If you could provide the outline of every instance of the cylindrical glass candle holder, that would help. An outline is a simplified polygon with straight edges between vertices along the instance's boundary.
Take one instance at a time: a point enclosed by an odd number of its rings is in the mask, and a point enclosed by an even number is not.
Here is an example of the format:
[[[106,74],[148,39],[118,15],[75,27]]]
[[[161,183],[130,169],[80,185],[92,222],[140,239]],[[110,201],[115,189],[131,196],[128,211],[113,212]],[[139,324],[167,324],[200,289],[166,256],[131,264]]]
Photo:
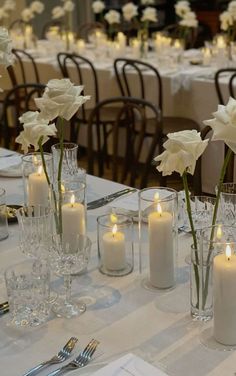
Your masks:
[[[133,222],[132,218],[122,214],[115,214],[106,214],[98,217],[97,220],[98,252],[99,262],[99,270],[104,274],[111,276],[123,276],[132,272],[134,263],[133,246]]]
[[[28,154],[22,157],[23,180],[24,192],[24,201],[25,205],[35,206],[38,205],[44,206],[48,206],[49,202],[49,186],[50,182],[48,182],[47,177],[51,180],[52,176],[52,155],[48,153],[44,153],[44,160],[42,158],[41,153],[37,152]],[[44,162],[46,167],[47,174],[45,173],[44,168]]]
[[[0,240],[6,239],[8,236],[9,235],[8,230],[7,211],[6,204],[6,193],[4,189],[2,188],[0,188]]]
[[[144,189],[139,192],[139,240],[140,262],[140,272],[148,271],[148,277],[145,281],[145,287],[152,289],[169,289],[174,287],[176,282],[176,266],[177,240],[177,223],[178,217],[177,202],[177,192],[172,189],[164,187],[152,187]]]
[[[53,209],[55,213],[56,227],[58,233],[62,234],[62,238],[65,244],[69,244],[71,250],[73,248],[73,244],[77,245],[77,236],[86,234],[86,213],[85,190],[85,184],[80,182],[67,181],[63,181],[57,183],[51,187],[50,195],[51,203]]]

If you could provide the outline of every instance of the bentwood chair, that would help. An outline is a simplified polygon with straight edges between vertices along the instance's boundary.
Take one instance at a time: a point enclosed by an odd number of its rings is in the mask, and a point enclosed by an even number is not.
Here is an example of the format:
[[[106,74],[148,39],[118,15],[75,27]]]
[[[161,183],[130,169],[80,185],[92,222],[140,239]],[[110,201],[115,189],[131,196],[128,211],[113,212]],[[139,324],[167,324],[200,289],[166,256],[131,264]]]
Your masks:
[[[215,73],[214,82],[219,104],[224,105],[228,102],[229,98],[230,97],[234,97],[232,98],[236,99],[236,91],[235,87],[236,81],[236,68],[222,68],[224,69],[220,69]],[[231,159],[231,160],[228,166],[225,178],[225,182],[232,182],[234,177],[234,159]],[[225,155],[229,147],[225,146]]]
[[[4,146],[7,148],[17,149],[17,145],[15,143],[15,139],[22,129],[22,126],[19,121],[19,117],[26,111],[35,111],[36,109],[34,98],[42,96],[45,86],[41,84],[23,84],[14,86],[11,90],[7,93],[3,103],[3,107],[1,119],[0,124],[0,130]]]
[[[155,99],[153,103],[157,105],[163,113],[163,86],[161,77],[157,69],[151,64],[138,60],[122,58],[119,58],[114,61],[114,69],[120,91],[122,96],[132,96],[151,101],[150,97]],[[163,133],[164,137],[169,133],[178,131],[195,129],[199,130],[199,127],[197,123],[191,119],[179,117],[171,117],[163,116]],[[152,120],[150,117],[148,130],[150,134],[152,130]],[[150,83],[154,86],[154,91],[150,92]]]
[[[12,52],[14,54],[15,58],[15,62],[14,66],[9,66],[8,68],[8,72],[13,88],[15,85],[24,84],[31,83],[31,82],[39,84],[40,82],[39,72],[37,66],[37,65],[32,55],[25,51],[26,50],[18,49],[13,49]]]
[[[41,37],[42,39],[46,39],[47,35],[47,32],[50,31],[51,28],[57,28],[60,34],[61,33],[63,32],[65,28],[62,21],[58,20],[51,20],[44,24],[42,31]]]
[[[88,44],[90,41],[90,37],[98,31],[105,32],[105,25],[99,22],[87,22],[89,23],[85,23],[81,24],[78,30],[78,37],[85,40]]]
[[[110,154],[111,163],[110,168],[110,175],[112,180],[143,188],[147,185],[148,175],[152,167],[152,161],[157,147],[160,147],[160,142],[162,134],[161,113],[158,108],[149,102],[141,99],[128,97],[114,97],[109,99],[99,102],[92,111],[89,118],[88,127],[88,172],[99,176],[103,176],[104,170],[104,158],[102,141],[103,130],[100,115],[104,108],[117,106],[119,109],[116,114],[109,138]],[[148,123],[147,118],[147,113],[150,113],[155,123],[155,130],[150,140],[146,138],[147,127]],[[100,134],[100,143],[97,139],[98,134]]]
[[[72,79],[71,81],[79,85],[84,85],[85,89],[83,94],[88,95],[93,94],[90,101],[89,101],[81,107],[78,113],[72,118],[71,125],[70,142],[77,142],[81,126],[82,127],[86,128],[91,111],[91,110],[100,99],[98,80],[97,72],[92,62],[88,59],[80,55],[67,53],[58,53],[57,57],[58,63],[63,77]],[[103,109],[102,113],[100,114],[100,118],[102,122],[104,143],[104,153],[106,153],[107,144],[106,140],[109,134],[109,128],[114,120],[114,115],[117,109],[108,107]]]

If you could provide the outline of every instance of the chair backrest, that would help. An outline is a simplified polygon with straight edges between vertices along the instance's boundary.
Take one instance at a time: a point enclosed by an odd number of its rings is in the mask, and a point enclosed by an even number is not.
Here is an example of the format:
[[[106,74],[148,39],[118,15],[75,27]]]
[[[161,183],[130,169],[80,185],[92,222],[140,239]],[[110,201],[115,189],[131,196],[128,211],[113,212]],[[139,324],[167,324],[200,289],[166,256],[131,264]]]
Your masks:
[[[17,67],[13,67],[13,74],[10,74],[10,78],[13,86],[17,83],[18,84],[37,83],[40,83],[39,73],[36,62],[35,61],[32,55],[24,50],[20,49],[13,49],[12,51],[16,59],[16,62],[19,70],[16,74],[16,71]],[[15,76],[13,79],[13,75]],[[29,65],[30,62],[30,67]]]
[[[162,134],[161,111],[155,106],[149,102],[141,99],[128,97],[114,97],[100,102],[95,106],[90,115],[88,125],[88,173],[94,173],[95,169],[95,161],[97,162],[98,174],[100,177],[103,170],[99,168],[104,161],[103,148],[100,141],[102,140],[103,130],[100,114],[108,107],[116,107],[119,109],[116,113],[114,122],[111,126],[109,143],[113,146],[110,152],[112,162],[111,171],[112,179],[120,182],[129,184],[133,186],[137,178],[140,177],[140,187],[146,186],[148,174],[155,151],[156,147],[160,146]],[[144,141],[146,138],[148,112],[151,116],[155,123],[155,130],[152,136],[150,146],[145,150]],[[146,152],[146,157],[142,174],[139,166],[140,158],[142,152]]]
[[[14,144],[14,137],[16,137],[23,128],[19,122],[19,118],[24,112],[29,111],[36,111],[36,106],[34,100],[35,97],[40,97],[43,93],[46,86],[41,84],[32,83],[30,84],[23,84],[14,86],[6,95],[3,103],[3,107],[1,121],[1,131],[5,147],[10,147],[11,140]],[[13,134],[13,140],[10,139]]]
[[[9,26],[9,33],[12,30],[18,30],[22,32],[23,34],[24,32],[24,30],[27,25],[27,23],[21,19],[15,19]]]
[[[147,97],[147,93],[150,92],[150,88],[147,87],[146,81],[147,81],[144,77],[147,73],[150,74],[151,80],[155,80],[156,88],[156,92],[152,93],[152,97],[157,99],[157,103],[158,107],[162,110],[163,105],[162,82],[161,77],[158,71],[155,67],[148,63],[139,60],[122,58],[117,58],[114,62],[114,68],[117,81],[122,96],[127,96],[139,98],[145,100],[151,100]]]
[[[236,99],[235,85],[236,83],[236,68],[222,68],[224,69],[219,69],[215,74],[215,85],[216,91],[218,98],[219,104],[224,105],[228,102],[229,96],[230,96]],[[234,177],[234,159],[233,157],[227,168],[225,179],[224,181],[227,182],[232,182]],[[229,147],[225,146],[225,155]]]
[[[42,36],[41,34],[42,39],[46,39],[47,35],[47,32],[51,29],[49,28],[56,27],[59,29],[59,33],[61,33],[63,32],[65,28],[62,21],[58,20],[52,20],[48,21],[48,22],[44,24],[42,31]]]
[[[81,24],[78,30],[78,37],[85,40],[86,42],[90,42],[90,38],[95,32],[99,30],[100,31],[105,32],[105,25],[99,22],[88,22],[90,23],[85,23]]]
[[[93,93],[93,100],[96,104],[99,100],[98,80],[96,71],[92,62],[88,59],[80,55],[62,52],[57,55],[57,60],[63,77],[72,79],[71,81],[79,85],[84,85],[88,93]],[[82,114],[82,121],[87,122],[86,114],[85,110],[87,105],[83,105],[80,111],[80,117]]]
[[[218,98],[219,104],[225,105],[228,100],[229,96],[236,98],[235,90],[235,86],[236,80],[235,81],[236,75],[236,68],[222,68],[224,69],[219,69],[215,74],[214,81],[215,79],[215,85],[216,91]],[[224,79],[223,81],[222,83],[222,79]]]

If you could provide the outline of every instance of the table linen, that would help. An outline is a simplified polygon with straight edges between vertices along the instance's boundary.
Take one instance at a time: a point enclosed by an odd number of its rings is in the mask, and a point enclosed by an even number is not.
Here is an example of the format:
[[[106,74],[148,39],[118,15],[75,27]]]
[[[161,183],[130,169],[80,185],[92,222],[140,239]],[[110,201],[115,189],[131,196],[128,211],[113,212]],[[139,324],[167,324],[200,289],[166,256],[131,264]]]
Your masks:
[[[79,340],[79,349],[82,349],[91,338],[97,338],[100,342],[99,349],[93,362],[79,374],[90,376],[93,372],[111,361],[131,352],[158,367],[171,376],[212,376],[233,375],[236,370],[236,353],[215,351],[208,349],[201,344],[199,335],[201,328],[200,323],[193,322],[190,316],[189,295],[189,266],[184,262],[186,255],[190,253],[191,235],[181,234],[179,238],[178,271],[176,288],[169,292],[161,291],[152,292],[142,288],[143,275],[138,274],[138,261],[137,230],[135,234],[135,267],[133,273],[121,278],[115,278],[102,275],[98,270],[96,232],[96,224],[97,216],[106,213],[111,210],[108,206],[104,207],[88,212],[88,234],[92,241],[92,255],[87,274],[75,278],[73,285],[73,293],[86,299],[87,303],[87,311],[80,317],[72,319],[65,319],[55,318],[52,314],[48,323],[36,328],[16,328],[8,326],[9,314],[0,317],[0,354],[1,376],[14,376],[23,374],[26,370],[57,352],[59,347],[71,336],[77,336]],[[0,301],[5,301],[7,297],[2,274],[7,266],[25,259],[18,249],[18,224],[9,225],[9,238],[0,243]],[[88,175],[87,180],[87,200],[91,201],[124,188],[123,185]],[[7,190],[7,203],[12,204],[19,204],[23,202],[23,188],[21,179],[0,178],[0,186]],[[62,285],[62,280],[54,276],[52,286],[59,289]],[[42,371],[42,376],[48,373]]]

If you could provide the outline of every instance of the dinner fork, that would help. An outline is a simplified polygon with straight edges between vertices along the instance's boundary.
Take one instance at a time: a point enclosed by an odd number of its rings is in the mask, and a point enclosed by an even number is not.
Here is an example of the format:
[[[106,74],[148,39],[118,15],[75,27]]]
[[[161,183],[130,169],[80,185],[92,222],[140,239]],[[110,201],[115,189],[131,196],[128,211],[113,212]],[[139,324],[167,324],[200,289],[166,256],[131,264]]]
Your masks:
[[[76,337],[71,337],[67,343],[65,345],[58,353],[58,354],[54,356],[50,359],[38,365],[31,369],[22,376],[30,376],[36,374],[38,371],[47,366],[63,362],[64,361],[69,358],[69,357],[75,346],[78,340]]]
[[[66,365],[48,374],[47,376],[52,376],[57,375],[61,373],[65,373],[76,369],[84,367],[88,364],[92,357],[99,343],[99,341],[92,339],[88,344],[80,353],[75,359]]]

